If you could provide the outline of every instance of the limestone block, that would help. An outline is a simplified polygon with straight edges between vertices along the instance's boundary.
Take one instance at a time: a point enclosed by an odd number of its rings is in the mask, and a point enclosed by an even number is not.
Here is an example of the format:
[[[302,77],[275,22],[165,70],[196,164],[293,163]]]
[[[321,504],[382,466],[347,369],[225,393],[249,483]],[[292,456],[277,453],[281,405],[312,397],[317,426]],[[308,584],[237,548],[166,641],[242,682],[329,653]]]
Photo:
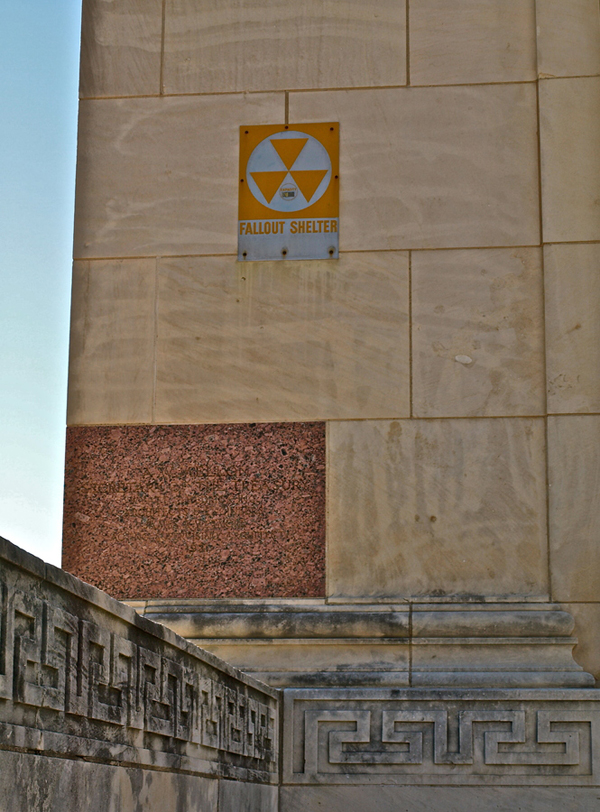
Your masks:
[[[596,0],[536,0],[536,19],[537,27],[538,69],[541,77],[555,77],[595,75],[600,73],[600,11]]]
[[[156,414],[159,423],[283,421],[378,417],[409,414],[408,260],[404,252],[345,254],[337,261],[247,263],[243,265],[228,257],[159,259],[159,285]]]
[[[600,560],[598,556],[598,546],[600,539],[600,501],[598,497],[600,486],[600,415],[548,417],[549,528],[552,595],[554,599],[569,602],[579,601],[586,602],[598,600],[600,585]]]
[[[223,780],[219,782],[219,797],[218,812],[278,812],[279,808],[278,799],[278,788],[274,786],[268,786],[256,784]],[[186,812],[191,812],[191,808],[186,806]]]
[[[182,602],[171,600],[127,601],[129,605],[156,622],[166,625],[182,637],[212,639],[226,638],[237,639],[352,639],[370,637],[403,638],[409,635],[409,615],[407,606],[362,606],[354,604],[332,606],[318,600],[305,599],[300,603],[293,600],[266,601],[249,599],[245,602],[212,600],[194,601],[189,599]]]
[[[443,639],[414,639],[412,647],[411,686],[416,687],[436,687],[462,686],[479,688],[504,686],[513,688],[594,687],[594,677],[574,664],[572,653],[575,640],[571,638],[557,639],[534,638],[529,640],[493,639],[480,640],[467,638]]]
[[[192,639],[191,643],[274,687],[293,685],[371,685],[381,683],[383,677],[387,676],[387,682],[396,685],[409,686],[409,645],[407,640],[378,638],[346,639],[288,639],[284,640],[238,639]]]
[[[278,776],[278,697],[276,692],[194,646],[78,579],[17,550],[0,538],[0,776],[4,774],[3,749],[36,754],[42,766],[38,774],[30,764],[22,765],[17,809],[58,811],[66,798],[73,798],[79,778],[69,776],[63,765],[71,760],[91,768],[87,778],[79,772],[83,787],[89,785],[73,809],[106,809],[158,812],[171,807],[193,810],[194,778],[224,777],[247,782],[251,769],[253,782],[275,784]],[[106,802],[114,797],[114,775],[122,776],[125,795],[117,794],[113,807]],[[145,770],[160,771],[161,781],[148,779],[150,793],[144,791]],[[176,774],[191,778],[180,801]],[[121,771],[102,770],[106,780],[98,779],[102,767],[114,767]],[[198,780],[195,798],[200,799],[202,782]]]
[[[165,22],[164,91],[168,93],[215,93],[283,89],[395,85],[406,84],[405,24],[406,20],[405,0],[373,0],[367,4],[357,0],[300,0],[284,0],[243,2],[239,0],[211,0],[199,3],[194,0],[176,0],[167,4]]]
[[[600,412],[600,322],[598,318],[600,311],[600,244],[562,244],[544,246],[544,265],[546,316],[546,355],[548,390],[548,411],[552,413]]]
[[[543,288],[539,249],[530,248],[458,251],[426,251],[412,253],[413,395],[413,414],[418,417],[486,416],[530,415],[543,413],[545,405],[543,339]]]
[[[229,95],[221,96],[88,100],[80,103],[78,170],[75,223],[74,257],[137,256],[172,254],[237,253],[237,198],[240,124],[271,124],[284,119],[284,94]]]
[[[544,80],[540,82],[540,120],[544,242],[561,242],[592,241],[600,239],[600,151],[598,147],[598,123],[600,119],[600,77]]]
[[[478,86],[335,91],[290,94],[290,120],[295,121],[340,121],[342,145],[340,171],[341,203],[340,247],[344,250],[532,245],[539,243],[536,117],[535,87],[528,84]]]
[[[330,812],[430,812],[462,812],[474,810],[481,812],[598,812],[598,790],[594,788],[488,787],[418,787],[379,785],[363,785],[359,786],[282,787],[280,794],[280,812],[306,812],[310,810],[326,810]]]
[[[82,29],[80,83],[80,96],[88,97],[146,95],[158,95],[160,91],[160,76],[162,21],[162,0],[84,0],[82,7]]]
[[[410,0],[410,85],[430,85],[472,83],[527,81],[535,80],[535,23],[534,2],[519,0]]]
[[[483,604],[475,602],[471,604],[434,604],[414,603],[411,619],[411,636],[415,638],[471,638],[476,639],[497,638],[508,639],[525,638],[557,638],[570,637],[574,627],[574,621],[568,610],[563,612],[556,604],[531,603],[527,604]]]
[[[89,261],[75,262],[73,272],[68,411],[68,424],[121,423],[150,422],[152,418],[154,343],[155,260],[150,259],[135,260]]]
[[[594,687],[594,678],[573,660],[572,651],[575,641],[571,636],[574,624],[573,616],[554,604],[542,603],[499,605],[475,603],[471,604],[416,604],[412,608],[411,687],[449,686],[482,687]]]
[[[184,809],[188,812],[236,812],[243,807],[219,805],[219,783],[218,779],[164,772],[151,769],[135,769],[66,758],[55,758],[38,754],[13,752],[0,748],[0,791],[2,798],[2,812],[89,812],[164,812],[168,809]],[[252,784],[240,784],[239,796],[258,795]],[[272,812],[269,806],[256,806],[258,812]],[[273,788],[260,787],[267,792]]]
[[[574,659],[587,671],[595,677],[597,686],[600,679],[600,603],[573,603],[565,605],[565,609],[573,615],[575,622],[575,629],[574,633],[578,640],[573,652]]]
[[[487,419],[338,422],[329,425],[328,582],[331,596],[489,595],[546,595],[547,583],[545,472],[543,419]]]

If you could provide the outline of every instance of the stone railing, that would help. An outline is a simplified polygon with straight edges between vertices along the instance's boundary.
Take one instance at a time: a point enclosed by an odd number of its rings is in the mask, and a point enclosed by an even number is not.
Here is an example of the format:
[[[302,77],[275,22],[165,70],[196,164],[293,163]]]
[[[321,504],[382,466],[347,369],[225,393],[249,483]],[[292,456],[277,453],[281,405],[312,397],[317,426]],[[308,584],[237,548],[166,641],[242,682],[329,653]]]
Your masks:
[[[43,812],[60,807],[59,795],[85,792],[87,801],[77,809],[96,810],[199,810],[276,809],[278,766],[278,693],[182,639],[164,627],[151,622],[96,589],[0,539],[0,789],[4,794],[2,812]],[[63,810],[72,809],[64,798]]]

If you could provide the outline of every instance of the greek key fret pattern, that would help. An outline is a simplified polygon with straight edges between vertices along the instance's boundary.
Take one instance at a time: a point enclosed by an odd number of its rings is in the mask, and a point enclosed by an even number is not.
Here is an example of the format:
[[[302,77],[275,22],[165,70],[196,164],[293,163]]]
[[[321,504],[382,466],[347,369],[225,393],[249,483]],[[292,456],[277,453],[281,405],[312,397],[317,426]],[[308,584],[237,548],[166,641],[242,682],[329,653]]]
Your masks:
[[[51,730],[149,749],[153,748],[153,736],[160,736],[159,750],[211,760],[210,750],[237,756],[236,765],[273,772],[277,761],[277,712],[274,700],[229,675],[157,639],[144,641],[140,630],[132,626],[132,640],[89,619],[89,610],[81,617],[50,601],[0,582],[0,722],[26,724],[31,709],[46,709],[56,712],[48,718]]]
[[[478,777],[497,783],[542,781],[593,784],[598,776],[598,757],[600,749],[600,711],[595,692],[588,692],[584,699],[546,692],[516,691],[513,698],[454,694],[446,699],[406,690],[402,699],[392,698],[392,692],[376,691],[359,699],[351,690],[346,701],[333,689],[328,700],[325,689],[310,696],[307,691],[287,691],[284,727],[286,733],[284,773],[286,781],[294,783],[329,783],[358,782],[372,776],[400,783],[424,783],[438,779],[446,783],[476,783]]]

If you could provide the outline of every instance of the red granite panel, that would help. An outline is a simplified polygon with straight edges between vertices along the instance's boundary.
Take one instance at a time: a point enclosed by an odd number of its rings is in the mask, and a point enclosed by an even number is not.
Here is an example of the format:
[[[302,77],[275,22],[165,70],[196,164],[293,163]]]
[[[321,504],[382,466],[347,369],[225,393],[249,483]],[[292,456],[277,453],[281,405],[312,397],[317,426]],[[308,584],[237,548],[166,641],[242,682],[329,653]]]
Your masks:
[[[325,592],[325,429],[322,423],[277,424],[72,427],[67,433],[63,568],[119,599],[168,598],[319,597]]]

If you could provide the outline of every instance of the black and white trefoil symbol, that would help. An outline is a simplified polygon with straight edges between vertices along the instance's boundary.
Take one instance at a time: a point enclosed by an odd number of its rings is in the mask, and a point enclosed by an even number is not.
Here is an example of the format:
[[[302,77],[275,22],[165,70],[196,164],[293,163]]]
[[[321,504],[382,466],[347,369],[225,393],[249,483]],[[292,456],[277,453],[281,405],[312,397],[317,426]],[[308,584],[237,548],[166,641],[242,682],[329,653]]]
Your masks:
[[[305,133],[294,131],[285,131],[268,137],[259,143],[253,151],[248,161],[246,174],[248,186],[253,195],[262,205],[279,212],[292,212],[299,211],[318,201],[328,188],[332,173],[331,162],[328,152],[318,140]]]

